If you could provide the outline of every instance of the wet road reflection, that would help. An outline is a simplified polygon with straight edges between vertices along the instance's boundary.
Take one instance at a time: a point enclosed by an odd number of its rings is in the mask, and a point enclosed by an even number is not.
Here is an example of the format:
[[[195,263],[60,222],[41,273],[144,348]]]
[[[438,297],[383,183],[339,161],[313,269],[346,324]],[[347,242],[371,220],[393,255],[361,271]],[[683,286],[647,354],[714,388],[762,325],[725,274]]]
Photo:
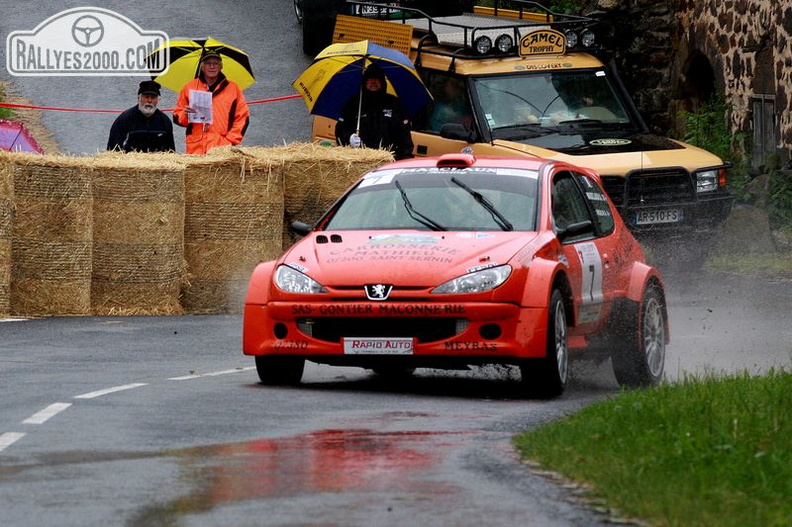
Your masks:
[[[194,490],[186,496],[144,510],[129,524],[140,525],[168,525],[180,516],[207,511],[221,505],[252,500],[261,500],[311,494],[355,492],[372,493],[387,491],[421,496],[451,493],[457,489],[453,484],[432,480],[431,474],[443,460],[442,449],[458,445],[469,432],[432,432],[418,431],[378,432],[368,429],[322,430],[298,436],[257,440],[241,443],[207,446],[167,452],[166,455],[174,457],[182,470],[182,477]]]

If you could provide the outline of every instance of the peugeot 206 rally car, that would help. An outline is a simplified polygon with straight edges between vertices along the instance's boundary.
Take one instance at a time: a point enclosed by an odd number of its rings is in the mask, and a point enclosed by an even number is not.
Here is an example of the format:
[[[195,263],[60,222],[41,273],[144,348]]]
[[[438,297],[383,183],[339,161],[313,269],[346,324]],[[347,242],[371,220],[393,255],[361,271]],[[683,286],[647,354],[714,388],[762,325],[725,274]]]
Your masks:
[[[243,353],[254,356],[258,374],[264,384],[298,384],[301,380],[306,360],[332,365],[365,367],[383,375],[403,375],[419,368],[457,369],[492,364],[519,366],[522,386],[530,397],[555,397],[566,387],[571,357],[610,358],[619,384],[635,388],[655,384],[661,379],[669,334],[663,281],[659,272],[645,262],[644,252],[624,224],[602,187],[597,173],[559,161],[522,158],[479,158],[462,153],[394,162],[367,173],[312,227],[297,222],[291,227],[305,236],[276,261],[259,264],[251,276],[244,309]]]

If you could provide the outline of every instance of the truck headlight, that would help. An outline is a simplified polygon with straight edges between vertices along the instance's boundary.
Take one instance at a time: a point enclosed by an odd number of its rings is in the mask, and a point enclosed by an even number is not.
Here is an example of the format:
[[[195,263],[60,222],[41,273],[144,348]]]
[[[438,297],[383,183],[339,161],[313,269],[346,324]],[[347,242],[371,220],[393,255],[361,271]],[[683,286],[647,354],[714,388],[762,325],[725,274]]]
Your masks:
[[[491,39],[487,36],[479,36],[474,42],[474,47],[477,53],[481,55],[485,55],[491,51],[493,44]]]
[[[716,169],[711,170],[707,170],[696,173],[696,189],[698,193],[709,192],[715,190],[719,187],[719,181],[720,171]]]
[[[494,267],[477,271],[458,277],[443,284],[433,289],[431,293],[445,294],[468,293],[475,293],[488,291],[502,284],[510,275],[512,268],[508,265],[501,265],[503,266]]]
[[[327,291],[322,285],[303,273],[285,265],[280,265],[275,273],[274,280],[277,287],[285,292],[292,293],[314,294],[319,293],[326,293]]]
[[[510,35],[506,34],[501,34],[496,40],[495,44],[498,51],[502,53],[507,53],[513,46],[513,39]]]

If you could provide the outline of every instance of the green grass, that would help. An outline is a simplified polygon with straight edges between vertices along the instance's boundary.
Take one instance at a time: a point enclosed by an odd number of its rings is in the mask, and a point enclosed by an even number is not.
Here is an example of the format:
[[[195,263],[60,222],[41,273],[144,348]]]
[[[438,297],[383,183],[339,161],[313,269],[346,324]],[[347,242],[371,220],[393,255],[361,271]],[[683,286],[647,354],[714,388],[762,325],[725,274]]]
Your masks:
[[[669,526],[767,527],[792,525],[792,374],[781,371],[772,371],[762,377],[751,377],[748,373],[725,378],[688,378],[681,382],[642,391],[625,392],[611,400],[593,405],[566,419],[525,433],[515,438],[514,443],[523,458],[589,487],[591,496],[618,510],[621,515],[640,518],[652,525]]]
[[[707,270],[720,273],[733,274],[744,276],[754,276],[772,279],[787,279],[792,278],[792,253],[773,253],[771,254],[734,254],[710,256],[705,265]]]

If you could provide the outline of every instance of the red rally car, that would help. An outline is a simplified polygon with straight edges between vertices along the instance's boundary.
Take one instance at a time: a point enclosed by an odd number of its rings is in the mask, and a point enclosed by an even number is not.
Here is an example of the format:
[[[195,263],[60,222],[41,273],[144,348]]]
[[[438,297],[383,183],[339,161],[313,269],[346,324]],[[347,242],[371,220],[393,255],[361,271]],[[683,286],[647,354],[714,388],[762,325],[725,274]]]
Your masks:
[[[625,387],[653,386],[661,380],[669,334],[663,279],[658,271],[646,263],[644,253],[615,210],[595,172],[559,161],[523,158],[483,158],[465,154],[447,154],[440,157],[405,160],[385,165],[364,175],[313,227],[296,222],[291,228],[304,236],[278,260],[259,264],[250,279],[244,310],[243,353],[255,357],[258,374],[264,384],[283,385],[300,383],[306,360],[332,365],[365,367],[383,375],[409,374],[416,368],[458,369],[491,364],[518,366],[527,396],[556,397],[564,391],[572,357],[611,358],[616,379]]]

